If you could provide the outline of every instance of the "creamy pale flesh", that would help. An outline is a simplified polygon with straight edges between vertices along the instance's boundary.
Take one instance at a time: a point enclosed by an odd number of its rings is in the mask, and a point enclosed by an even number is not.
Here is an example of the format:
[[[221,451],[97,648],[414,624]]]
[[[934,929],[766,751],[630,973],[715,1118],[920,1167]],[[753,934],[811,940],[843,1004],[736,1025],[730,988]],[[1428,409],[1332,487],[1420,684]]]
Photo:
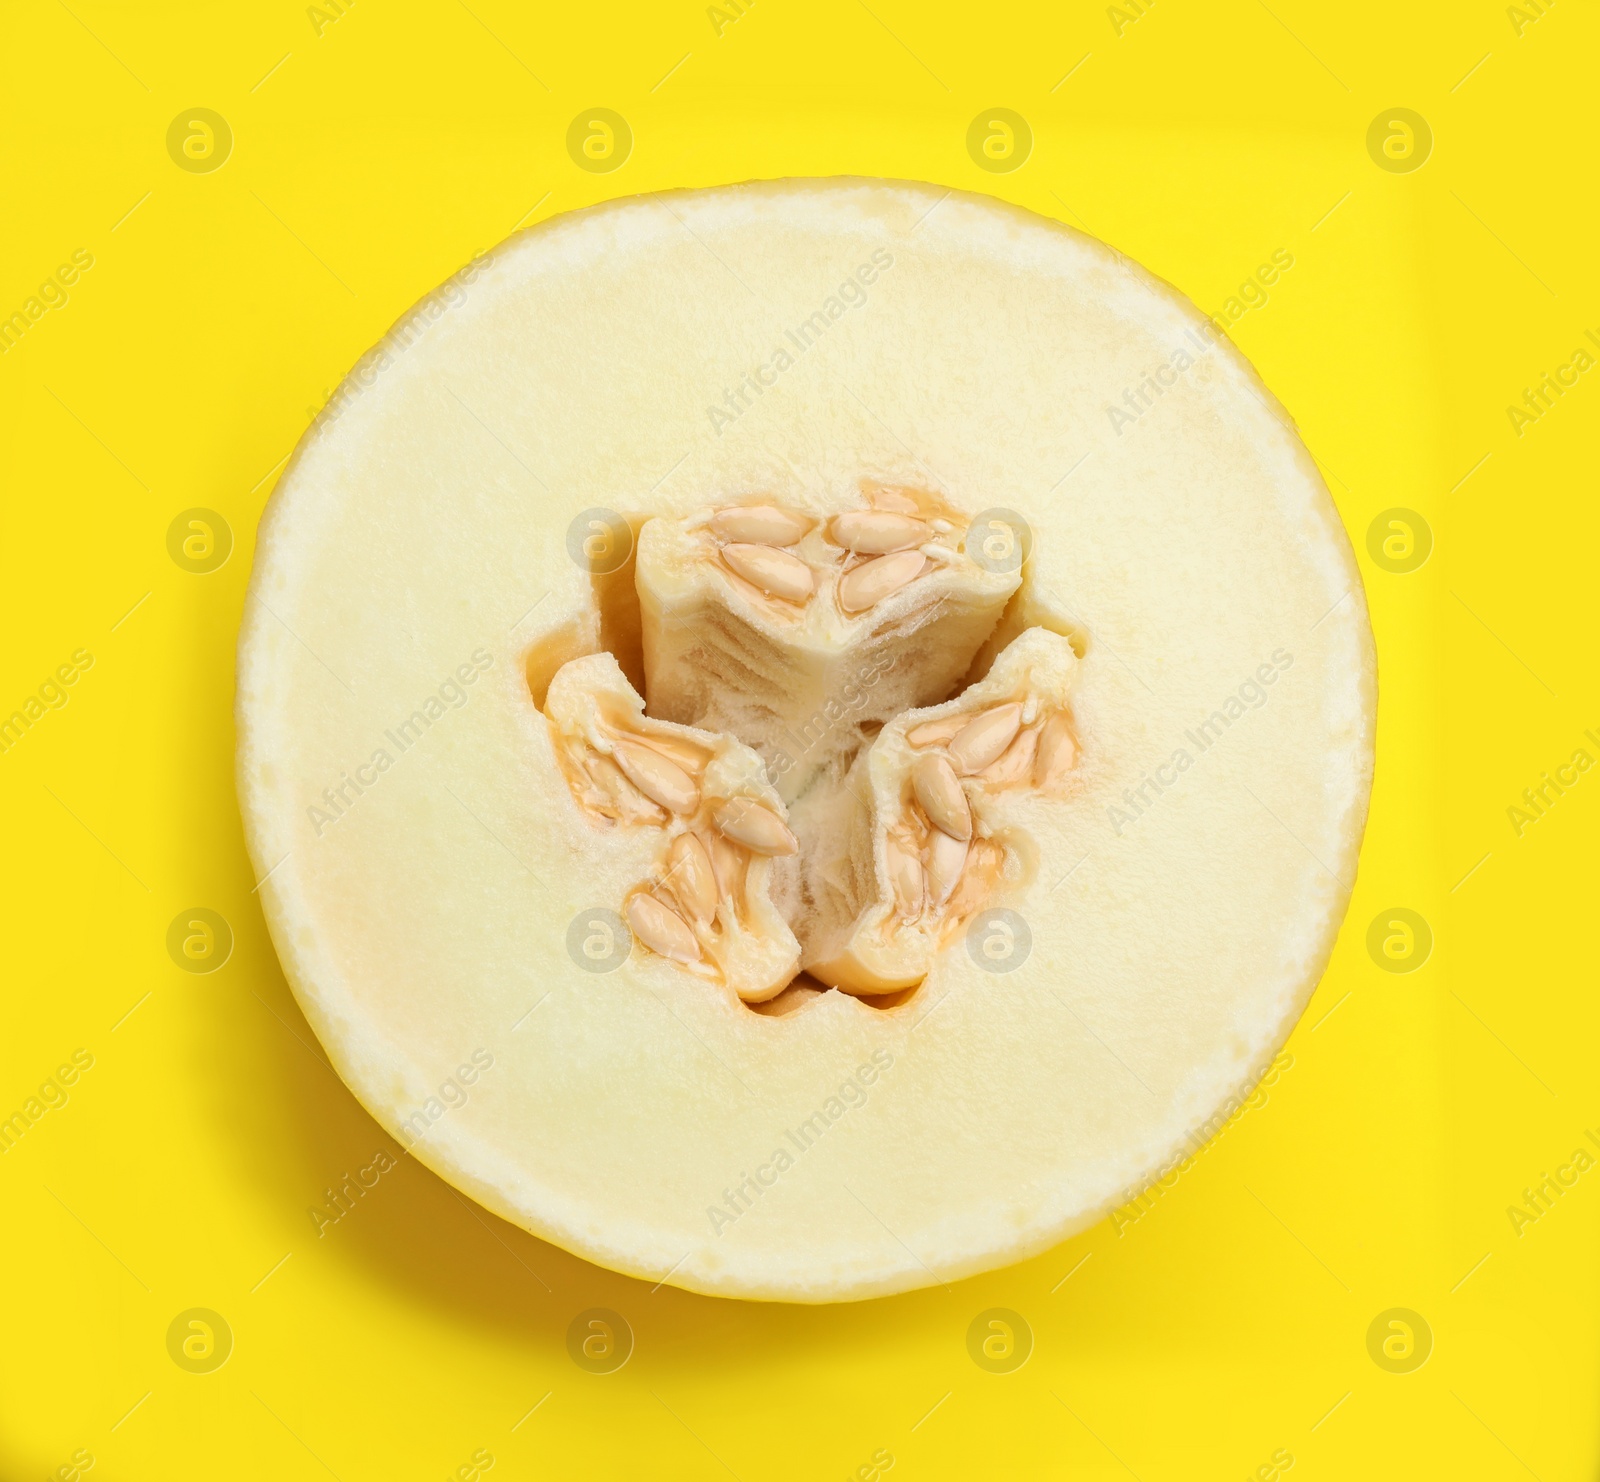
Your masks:
[[[496,1212],[605,1266],[710,1293],[801,1301],[853,1299],[947,1281],[1033,1254],[1090,1223],[1173,1162],[1269,1061],[1316,986],[1349,896],[1370,779],[1375,670],[1363,596],[1349,546],[1315,467],[1271,394],[1186,300],[1101,244],[1013,208],[928,187],[833,180],[779,183],[630,201],[558,219],[509,241],[365,360],[296,453],[262,524],[239,662],[239,788],[262,900],[289,981],[338,1070],[373,1114],[443,1176]],[[599,829],[574,793],[547,705],[564,662],[611,651],[628,683],[648,695],[646,659],[686,662],[650,635],[650,534],[728,506],[780,506],[815,523],[873,508],[872,488],[926,490],[966,522],[999,510],[1028,524],[1027,560],[1004,596],[960,631],[978,654],[947,695],[914,699],[937,718],[1026,703],[1026,688],[962,696],[1031,633],[1067,642],[1070,784],[984,791],[958,771],[973,817],[1020,840],[988,899],[1027,925],[1026,959],[1003,973],[957,927],[912,993],[874,1000],[798,982],[751,1009],[728,980],[641,945],[613,964],[590,921],[656,881],[679,826]],[[942,782],[912,780],[912,727],[844,698],[846,629],[812,646],[804,672],[840,712],[826,746],[856,725],[929,824]],[[591,511],[616,511],[637,534],[637,561],[601,578],[573,559],[568,529]],[[845,752],[795,756],[787,782],[748,783],[805,841],[803,769],[844,763]],[[673,802],[696,763],[665,769],[626,750],[607,759]],[[879,902],[909,878],[886,815],[872,848]],[[731,574],[774,603],[799,578],[759,552]],[[858,892],[832,912],[843,954],[873,906]],[[782,528],[744,526],[717,540],[784,552]],[[957,768],[964,746],[954,732],[922,747]],[[765,856],[777,910],[792,856]]]

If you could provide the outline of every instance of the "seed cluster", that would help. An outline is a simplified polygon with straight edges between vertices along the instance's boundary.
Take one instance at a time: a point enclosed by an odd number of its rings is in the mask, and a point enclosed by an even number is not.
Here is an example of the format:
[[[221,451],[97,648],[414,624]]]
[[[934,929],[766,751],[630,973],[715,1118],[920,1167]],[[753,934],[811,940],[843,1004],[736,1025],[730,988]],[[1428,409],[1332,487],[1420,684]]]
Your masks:
[[[799,847],[782,816],[765,802],[748,796],[710,797],[703,786],[711,751],[665,723],[631,728],[614,716],[598,727],[609,752],[585,742],[579,764],[591,786],[574,785],[577,800],[596,818],[658,828],[667,841],[655,882],[637,887],[626,899],[625,914],[633,933],[653,952],[685,965],[705,963],[722,932],[747,913],[745,890],[750,858],[793,855]]]
[[[942,542],[955,531],[948,520],[924,517],[911,497],[894,490],[877,490],[874,509],[839,514],[826,523],[824,543],[812,550],[809,562],[792,549],[816,528],[812,519],[774,505],[733,506],[716,511],[705,523],[725,572],[764,597],[801,610],[821,592],[830,591],[839,611],[850,618],[864,613],[929,572],[936,562],[955,559],[955,550]]]
[[[691,688],[652,697],[689,725],[644,716],[613,661],[581,674],[569,664],[566,691],[583,714],[562,728],[566,773],[576,798],[596,822],[644,827],[658,834],[661,847],[650,879],[624,892],[620,905],[639,944],[693,973],[729,983],[752,1001],[770,999],[804,965],[850,993],[893,994],[925,972],[929,958],[1015,874],[1014,841],[985,823],[986,800],[1009,789],[1052,790],[1075,765],[1077,747],[1064,687],[1048,677],[1074,661],[1063,639],[1040,631],[1013,640],[1012,679],[991,678],[977,699],[939,707],[953,712],[906,727],[894,710],[918,700],[900,698],[852,749],[831,762],[825,787],[839,789],[854,757],[873,782],[874,799],[835,810],[824,792],[802,810],[805,855],[773,876],[768,861],[802,853],[784,806],[762,782],[740,780],[723,762],[771,738],[764,728],[783,692],[741,688],[742,677],[771,684],[766,655],[736,645],[716,668],[686,667],[686,676],[711,676],[712,697]],[[878,627],[857,631],[850,622],[944,563],[960,563],[960,533],[936,496],[864,485],[868,507],[820,517],[766,502],[712,508],[671,528],[683,532],[677,560],[718,570],[727,587],[782,624],[814,609],[840,653],[877,638]],[[941,688],[956,678],[998,618],[1004,595],[931,665]],[[815,635],[794,634],[797,673],[803,673]],[[865,932],[863,952],[885,951],[899,962],[855,957],[855,932]],[[775,883],[799,920],[785,920],[768,891]],[[765,641],[781,654],[787,642],[781,627]]]
[[[982,797],[1023,784],[1042,790],[1057,784],[1073,766],[1078,751],[1069,715],[1062,709],[1044,715],[1034,700],[1027,698],[923,723],[906,732],[906,744],[919,753],[909,768],[909,795],[901,815],[886,828],[886,862],[897,918],[924,922],[943,911],[943,924],[965,919],[980,907],[999,877],[1004,852],[976,828],[968,791]]]

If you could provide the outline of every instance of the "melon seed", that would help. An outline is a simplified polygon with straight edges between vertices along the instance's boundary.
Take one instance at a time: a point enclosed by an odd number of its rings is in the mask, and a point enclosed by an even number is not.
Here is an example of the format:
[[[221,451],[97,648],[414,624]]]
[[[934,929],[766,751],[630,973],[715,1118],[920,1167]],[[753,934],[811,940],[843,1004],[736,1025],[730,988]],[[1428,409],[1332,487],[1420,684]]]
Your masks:
[[[1039,730],[1028,730],[1019,734],[1008,749],[994,762],[982,772],[984,781],[997,785],[1007,785],[1028,776],[1033,765],[1038,743]]]
[[[918,857],[904,848],[894,838],[886,840],[886,849],[889,877],[898,902],[906,914],[915,914],[920,907],[923,894],[923,871]]]
[[[979,715],[968,723],[949,743],[948,751],[952,764],[959,772],[970,774],[981,771],[1001,756],[1014,739],[1020,727],[1022,707],[1017,701],[998,706]]]
[[[627,906],[628,923],[635,935],[648,947],[660,955],[681,963],[700,961],[701,953],[692,931],[678,914],[651,895],[642,893],[632,897]]]
[[[838,588],[839,607],[847,613],[863,612],[921,575],[928,562],[920,551],[911,550],[878,557],[855,568],[841,578]]]
[[[899,489],[879,488],[870,495],[871,501],[877,509],[899,513],[916,515],[920,509],[915,500]]]
[[[737,896],[743,876],[743,868],[746,856],[738,846],[718,833],[712,833],[706,846],[720,894],[724,898],[732,901]]]
[[[693,834],[685,833],[675,838],[668,852],[668,881],[675,895],[699,924],[707,924],[714,918],[720,893],[711,860],[703,844]]]
[[[676,735],[663,733],[634,734],[628,738],[663,754],[692,777],[704,768],[707,758],[705,748]]]
[[[998,883],[1004,858],[1004,852],[991,843],[983,844],[974,841],[954,890],[947,904],[947,910],[955,916],[964,917],[974,912],[994,891]]]
[[[612,758],[596,753],[585,759],[589,774],[602,795],[597,808],[602,816],[620,818],[632,822],[647,821],[658,824],[665,821],[664,811],[635,787]]]
[[[708,522],[714,534],[726,541],[750,543],[772,547],[786,547],[794,544],[806,534],[811,522],[796,514],[770,505],[730,507],[719,512]]]
[[[906,741],[915,749],[938,743],[947,742],[960,732],[967,723],[967,716],[953,715],[922,723],[906,732]]]
[[[699,805],[699,790],[693,779],[677,765],[659,753],[637,742],[619,739],[614,744],[613,753],[616,763],[630,782],[653,801],[674,813],[689,814]]]
[[[911,770],[914,795],[936,829],[956,839],[965,841],[971,837],[972,823],[968,803],[949,761],[939,754],[926,754],[918,759]]]
[[[1042,786],[1054,781],[1074,764],[1077,754],[1077,746],[1071,730],[1069,717],[1065,711],[1057,711],[1045,724],[1040,735],[1036,768],[1036,782]]]
[[[836,516],[831,523],[831,533],[836,543],[857,554],[880,555],[907,549],[921,544],[930,534],[929,528],[922,520],[900,513],[876,510],[849,512]]]
[[[960,878],[968,857],[969,845],[966,841],[936,830],[931,837],[929,846],[928,875],[931,900],[933,905],[942,907],[949,898]]]
[[[759,855],[767,856],[790,855],[798,851],[797,841],[786,825],[772,809],[761,803],[747,798],[735,798],[719,802],[715,807],[713,816],[717,829],[728,838]]]
[[[734,572],[767,595],[798,603],[803,602],[813,593],[815,576],[807,564],[789,552],[764,544],[731,543],[722,548],[723,557]]]

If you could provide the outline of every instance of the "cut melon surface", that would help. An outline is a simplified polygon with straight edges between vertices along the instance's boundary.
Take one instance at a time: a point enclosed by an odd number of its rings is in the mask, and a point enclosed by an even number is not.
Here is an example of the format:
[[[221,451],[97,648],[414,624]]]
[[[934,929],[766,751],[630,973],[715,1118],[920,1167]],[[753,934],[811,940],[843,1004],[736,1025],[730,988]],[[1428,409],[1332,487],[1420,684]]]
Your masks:
[[[237,783],[264,910],[290,985],[338,1071],[374,1117],[422,1161],[493,1212],[605,1267],[710,1294],[807,1302],[859,1299],[944,1282],[1030,1256],[1092,1223],[1202,1144],[1279,1050],[1325,968],[1353,884],[1372,771],[1376,668],[1360,575],[1329,495],[1287,416],[1218,329],[1179,294],[1099,242],[1012,206],[916,183],[785,181],[627,200],[557,218],[512,238],[419,306],[361,363],[302,441],[263,517],[239,649]]]

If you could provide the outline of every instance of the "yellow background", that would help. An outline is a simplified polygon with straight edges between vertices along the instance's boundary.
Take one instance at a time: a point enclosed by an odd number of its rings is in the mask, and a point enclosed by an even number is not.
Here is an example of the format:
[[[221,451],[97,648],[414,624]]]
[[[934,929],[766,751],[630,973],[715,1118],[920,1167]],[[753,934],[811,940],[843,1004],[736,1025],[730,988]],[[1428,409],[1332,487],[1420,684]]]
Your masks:
[[[1587,1174],[1519,1233],[1506,1211],[1598,1128],[1592,928],[1600,774],[1582,780],[1519,837],[1505,811],[1600,729],[1594,641],[1598,371],[1518,433],[1505,408],[1600,329],[1596,282],[1594,65],[1600,22],[1580,0],[1515,14],[1494,3],[1315,5],[1299,0],[928,7],[901,0],[762,0],[722,23],[696,3],[529,7],[489,0],[362,0],[346,9],[48,0],[5,9],[0,317],[13,314],[80,248],[95,264],[1,359],[0,715],[84,647],[95,663],[1,761],[6,991],[0,1043],[0,1116],[11,1116],[75,1048],[95,1063],[1,1158],[0,1478],[36,1481],[84,1450],[95,1482],[183,1477],[445,1479],[484,1449],[498,1476],[844,1478],[887,1452],[894,1477],[1268,1478],[1287,1454],[1300,1478],[1593,1478],[1597,1464],[1600,1172]],[[256,522],[281,464],[337,379],[414,299],[519,225],[619,194],[770,176],[838,173],[915,177],[990,192],[1088,228],[1214,310],[1278,248],[1296,263],[1232,333],[1302,426],[1359,549],[1379,645],[1382,694],[1374,808],[1349,921],[1277,1083],[1137,1219],[1104,1224],[1029,1264],[895,1299],[815,1310],[709,1300],[602,1272],[482,1213],[408,1158],[320,1238],[307,1211],[390,1142],[335,1078],[284,985],[253,894],[231,782],[233,650]],[[206,976],[181,971],[165,947],[169,922],[196,905],[222,913],[237,937],[230,961]],[[567,1324],[591,1306],[621,1312],[637,1341],[624,1369],[595,1376],[567,1358]],[[167,526],[194,505],[222,513],[236,544],[220,570],[200,576],[168,556]],[[566,151],[568,123],[595,105],[623,114],[635,143],[614,173],[583,172]],[[1415,573],[1380,570],[1365,546],[1374,516],[1399,505],[1425,516],[1435,547]],[[1366,946],[1369,922],[1402,905],[1431,923],[1433,955],[1413,973],[1382,972]],[[1012,173],[983,172],[966,151],[969,123],[999,105],[1030,122],[1032,155]],[[172,1318],[198,1306],[224,1315],[234,1348],[215,1373],[187,1373],[167,1355]],[[966,1351],[972,1318],[1000,1306],[1026,1319],[1034,1349],[1015,1373],[985,1373]],[[1368,124],[1398,105],[1423,115],[1435,138],[1421,169],[1385,171],[1367,150]],[[168,125],[197,106],[226,118],[234,143],[221,169],[184,171],[167,150]],[[1391,1307],[1422,1314],[1433,1336],[1426,1364],[1394,1374],[1368,1355],[1368,1326]]]

